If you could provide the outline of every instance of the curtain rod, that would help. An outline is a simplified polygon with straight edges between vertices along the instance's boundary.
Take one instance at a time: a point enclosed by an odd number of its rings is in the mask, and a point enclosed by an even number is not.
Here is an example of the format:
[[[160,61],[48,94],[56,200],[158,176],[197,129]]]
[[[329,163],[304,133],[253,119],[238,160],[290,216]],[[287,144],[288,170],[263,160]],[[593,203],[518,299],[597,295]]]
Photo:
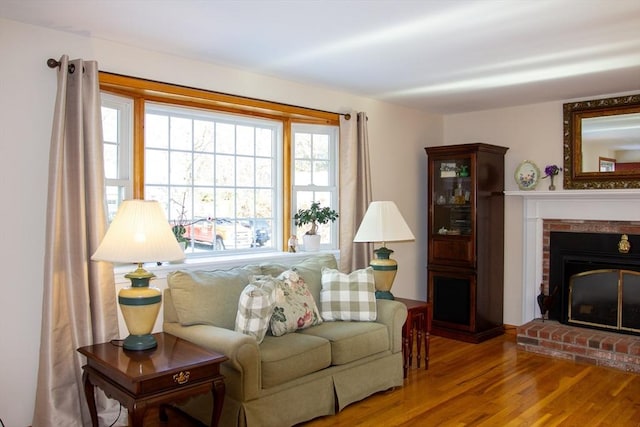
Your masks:
[[[54,68],[58,68],[61,66],[61,62],[56,60],[52,58],[49,58],[46,63],[47,63],[48,67],[54,69]],[[68,72],[72,75],[75,71],[75,64],[69,64],[68,67]],[[84,73],[84,69],[83,67],[83,71]]]
[[[309,109],[322,112],[324,113],[337,114],[341,116],[344,116],[346,120],[350,120],[352,114],[348,113],[338,113],[330,111],[315,109],[288,104],[284,104],[292,107]],[[61,62],[50,57],[46,62],[48,67],[53,69],[56,68],[60,68]],[[70,63],[69,68],[69,72],[72,73],[75,71],[75,65]]]

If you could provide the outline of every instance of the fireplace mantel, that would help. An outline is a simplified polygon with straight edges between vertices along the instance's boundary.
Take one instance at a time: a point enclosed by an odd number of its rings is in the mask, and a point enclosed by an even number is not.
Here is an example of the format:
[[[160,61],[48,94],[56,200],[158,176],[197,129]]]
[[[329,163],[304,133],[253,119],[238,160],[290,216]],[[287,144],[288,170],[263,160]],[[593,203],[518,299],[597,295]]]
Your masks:
[[[640,189],[634,189],[624,190],[572,190],[550,191],[505,191],[506,196],[523,197],[523,280],[522,323],[526,323],[540,317],[540,313],[536,298],[540,291],[540,285],[543,279],[543,219],[572,220],[640,221]]]

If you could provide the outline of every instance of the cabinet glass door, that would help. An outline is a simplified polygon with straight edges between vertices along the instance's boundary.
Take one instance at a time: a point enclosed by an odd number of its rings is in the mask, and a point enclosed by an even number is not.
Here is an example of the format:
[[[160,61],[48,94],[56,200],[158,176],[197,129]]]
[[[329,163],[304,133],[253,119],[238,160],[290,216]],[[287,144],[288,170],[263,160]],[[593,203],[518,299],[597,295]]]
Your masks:
[[[440,235],[470,235],[472,231],[472,204],[474,196],[471,174],[471,161],[469,157],[446,160],[434,160],[433,193],[432,197],[433,211],[432,233]]]

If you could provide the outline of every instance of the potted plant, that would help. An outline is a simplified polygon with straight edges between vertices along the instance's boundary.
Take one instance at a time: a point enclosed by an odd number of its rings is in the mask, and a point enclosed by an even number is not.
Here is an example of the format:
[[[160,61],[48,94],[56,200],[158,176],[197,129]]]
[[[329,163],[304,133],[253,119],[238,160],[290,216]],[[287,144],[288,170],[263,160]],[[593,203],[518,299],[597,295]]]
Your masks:
[[[336,211],[328,207],[320,207],[320,202],[312,202],[310,208],[306,209],[299,209],[294,216],[294,222],[297,227],[309,224],[310,228],[303,237],[303,240],[305,251],[318,251],[321,236],[317,234],[319,224],[326,224],[330,222],[334,222],[339,216]]]

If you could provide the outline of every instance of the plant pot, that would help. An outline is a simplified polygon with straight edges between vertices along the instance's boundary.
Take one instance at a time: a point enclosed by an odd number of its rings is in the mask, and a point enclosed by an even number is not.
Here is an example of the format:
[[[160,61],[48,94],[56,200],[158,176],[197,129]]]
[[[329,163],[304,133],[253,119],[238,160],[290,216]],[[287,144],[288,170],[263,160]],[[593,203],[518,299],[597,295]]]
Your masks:
[[[303,236],[303,240],[304,248],[305,252],[316,252],[318,251],[320,246],[321,236],[319,235],[310,235],[306,234],[304,235]]]

